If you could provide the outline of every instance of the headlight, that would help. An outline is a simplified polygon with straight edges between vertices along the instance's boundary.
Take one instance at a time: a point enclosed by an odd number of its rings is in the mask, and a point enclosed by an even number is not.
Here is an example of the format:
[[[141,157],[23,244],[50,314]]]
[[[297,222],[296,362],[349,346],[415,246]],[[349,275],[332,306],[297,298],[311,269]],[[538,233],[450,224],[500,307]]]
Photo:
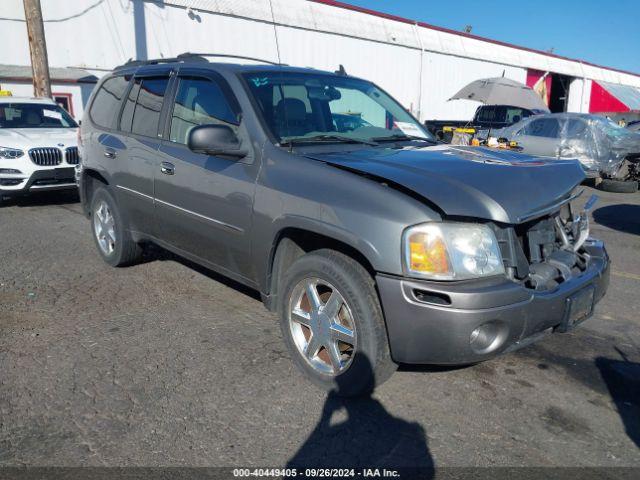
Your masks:
[[[5,147],[0,147],[0,158],[9,159],[16,159],[21,157],[24,153],[22,150],[18,149],[11,148]]]
[[[409,276],[416,276],[438,280],[459,280],[497,275],[505,272],[498,244],[494,233],[488,226],[480,224],[456,223],[438,223],[434,222],[419,225],[406,229],[403,236],[404,266]]]

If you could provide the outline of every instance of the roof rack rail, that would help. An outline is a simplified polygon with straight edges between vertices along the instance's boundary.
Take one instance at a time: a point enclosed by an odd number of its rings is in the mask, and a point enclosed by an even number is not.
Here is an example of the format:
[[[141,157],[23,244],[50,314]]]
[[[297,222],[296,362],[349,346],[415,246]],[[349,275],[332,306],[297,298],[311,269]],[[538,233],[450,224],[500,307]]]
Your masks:
[[[171,57],[167,58],[163,58],[143,60],[136,60],[130,59],[122,65],[117,66],[114,70],[133,67],[148,65],[153,65],[165,63],[172,63],[181,61],[185,60],[177,57]],[[205,58],[201,60],[206,61]]]
[[[197,53],[185,52],[174,57],[143,60],[136,60],[130,59],[122,65],[117,66],[114,70],[147,65],[153,65],[165,63],[170,63],[183,62],[187,60],[204,62],[208,62],[207,57],[231,58],[249,60],[274,65],[285,65],[283,64],[268,60],[252,57],[227,54],[207,53]]]
[[[249,60],[272,65],[286,65],[281,63],[259,58],[237,55],[228,54],[208,53],[195,53],[187,52],[177,56],[178,59],[195,57],[199,57],[203,58],[207,57],[228,58],[232,58],[244,60]]]

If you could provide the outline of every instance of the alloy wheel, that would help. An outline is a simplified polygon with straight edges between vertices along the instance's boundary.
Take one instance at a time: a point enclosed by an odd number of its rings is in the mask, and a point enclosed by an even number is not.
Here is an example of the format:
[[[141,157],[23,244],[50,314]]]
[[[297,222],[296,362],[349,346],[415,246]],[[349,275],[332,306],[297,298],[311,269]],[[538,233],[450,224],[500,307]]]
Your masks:
[[[107,203],[103,199],[98,205],[94,213],[93,218],[94,232],[100,248],[104,254],[111,255],[115,249],[116,243],[115,224],[113,215]]]
[[[345,371],[350,365],[353,359],[356,348],[356,333],[355,322],[349,306],[340,292],[331,284],[318,278],[306,278],[298,283],[293,290],[289,303],[288,316],[291,333],[295,344],[299,352],[307,362],[316,370],[324,374],[337,375]]]

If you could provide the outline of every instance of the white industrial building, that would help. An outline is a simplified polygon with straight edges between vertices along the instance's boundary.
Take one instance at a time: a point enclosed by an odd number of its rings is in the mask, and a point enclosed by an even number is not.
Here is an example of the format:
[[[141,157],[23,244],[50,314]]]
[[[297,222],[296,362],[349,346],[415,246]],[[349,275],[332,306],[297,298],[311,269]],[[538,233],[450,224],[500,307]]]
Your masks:
[[[548,103],[553,111],[600,112],[632,112],[640,110],[640,75],[562,57],[355,7],[330,0],[174,0],[154,1],[132,0],[42,0],[49,59],[51,67],[86,70],[98,76],[131,58],[172,57],[184,52],[213,52],[262,58],[297,66],[305,66],[334,71],[341,63],[349,74],[371,79],[393,95],[422,120],[431,119],[463,120],[471,117],[478,104],[467,100],[446,101],[461,87],[476,79],[503,75],[531,86],[544,84]],[[4,0],[0,24],[5,41],[0,53],[0,64],[6,67],[29,65],[29,52],[22,0]],[[80,116],[86,94],[73,99],[75,116]],[[3,76],[0,67],[0,88],[11,89],[13,84]]]

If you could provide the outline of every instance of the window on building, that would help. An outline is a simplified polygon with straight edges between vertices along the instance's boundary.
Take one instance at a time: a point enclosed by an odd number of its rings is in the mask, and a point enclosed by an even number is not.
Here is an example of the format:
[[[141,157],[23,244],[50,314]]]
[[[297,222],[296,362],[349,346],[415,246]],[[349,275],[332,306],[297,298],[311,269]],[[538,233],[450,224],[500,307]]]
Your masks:
[[[171,118],[170,133],[170,140],[178,143],[187,144],[189,132],[195,126],[206,124],[220,124],[227,125],[235,129],[237,125],[237,117],[224,93],[218,84],[210,80],[197,78],[181,78],[177,89],[176,98]]]
[[[58,105],[66,111],[73,116],[72,94],[68,93],[53,93],[52,96],[57,105]]]

